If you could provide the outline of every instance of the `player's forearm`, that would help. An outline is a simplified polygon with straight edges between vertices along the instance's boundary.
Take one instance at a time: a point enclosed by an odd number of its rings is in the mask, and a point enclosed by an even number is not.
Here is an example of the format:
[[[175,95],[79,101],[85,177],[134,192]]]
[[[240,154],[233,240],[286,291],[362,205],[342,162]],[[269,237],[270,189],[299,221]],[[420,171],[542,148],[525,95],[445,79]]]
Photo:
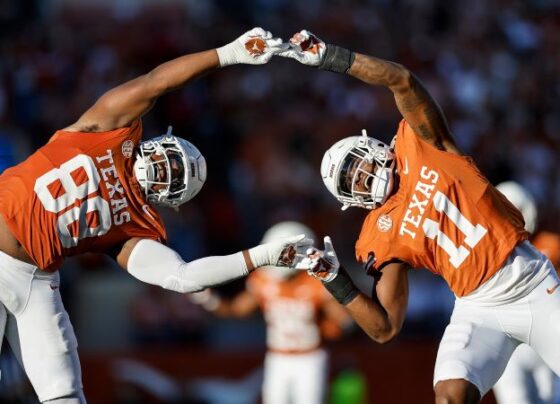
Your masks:
[[[190,293],[186,295],[190,301],[202,307],[217,317],[224,317],[243,318],[253,313],[256,309],[258,304],[256,300],[246,291],[242,292],[232,299],[224,299],[210,289],[206,289],[196,293]]]
[[[388,312],[377,300],[372,300],[359,291],[348,274],[345,269],[341,265],[335,278],[328,282],[323,282],[326,289],[332,294],[335,299],[346,308],[351,316],[356,322],[366,333],[371,338],[377,342],[382,343],[388,342],[397,334],[400,329],[401,322],[397,327],[397,322],[392,319]]]
[[[217,317],[224,318],[240,318],[244,316],[237,314],[234,306],[232,302],[223,299],[219,296],[214,293],[210,292],[211,293],[204,301],[196,302],[197,303],[211,313]]]
[[[247,275],[248,271],[243,257],[241,253],[224,256],[213,256],[199,259],[186,263],[175,251],[160,243],[145,239],[137,242],[133,248],[127,261],[127,271],[138,279],[144,282],[182,293],[188,293],[200,291],[208,287],[215,286]]]
[[[231,312],[229,305],[220,298],[220,301],[216,308],[212,310],[208,310],[217,317],[225,318],[234,317]]]
[[[118,263],[130,273],[142,281],[182,293],[192,293],[248,275],[250,271],[256,268],[269,265],[292,265],[296,256],[304,253],[311,244],[313,240],[307,239],[304,234],[260,245],[234,254],[223,256],[214,256],[198,259],[187,263],[172,249],[158,242],[147,239],[134,238],[127,241],[123,246],[120,253],[116,257]]]
[[[394,320],[380,304],[360,292],[358,296],[345,306],[348,310],[352,317],[370,338],[379,343],[386,343],[393,339],[400,331],[402,324]]]
[[[108,91],[74,124],[66,129],[84,131],[107,131],[127,126],[150,110],[158,98],[167,92],[185,85],[196,78],[218,66],[218,58],[215,49],[203,52],[187,55],[162,64],[148,73],[138,77]]]
[[[243,308],[238,305],[235,298],[232,300],[228,300],[224,299],[213,293],[212,292],[211,299],[214,303],[214,307],[210,310],[214,316],[225,318],[241,318],[245,317],[251,313],[246,312]]]
[[[152,98],[157,98],[167,92],[181,87],[185,85],[189,82],[214,69],[220,66],[216,50],[213,49],[205,51],[186,55],[164,63],[160,65],[144,76],[144,82],[147,87],[152,89],[151,94]]]
[[[406,68],[399,64],[374,57],[356,53],[355,59],[347,73],[352,76],[371,85],[385,86],[393,91],[403,91],[406,87],[410,85],[410,73]]]
[[[225,303],[222,299],[220,304],[212,313],[218,317],[242,319],[247,317],[254,312],[253,308],[249,309],[236,304],[235,300],[231,301],[225,301]]]
[[[403,116],[407,119],[410,114],[416,112],[424,106],[436,103],[420,82],[408,69],[399,64],[370,56],[357,54],[354,62],[348,72],[348,74],[371,85],[377,85],[386,87],[394,93],[396,103],[399,110]]]

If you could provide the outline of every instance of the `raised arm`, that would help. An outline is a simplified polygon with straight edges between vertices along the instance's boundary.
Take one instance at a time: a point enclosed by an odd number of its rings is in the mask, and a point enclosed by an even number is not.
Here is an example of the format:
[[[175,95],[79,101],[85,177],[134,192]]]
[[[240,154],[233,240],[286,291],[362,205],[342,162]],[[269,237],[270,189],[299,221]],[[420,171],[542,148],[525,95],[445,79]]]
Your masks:
[[[404,118],[413,129],[416,134],[439,149],[449,151],[460,155],[460,153],[449,130],[445,117],[440,107],[416,76],[402,65],[373,57],[360,54],[356,54],[353,62],[347,74],[372,85],[385,86],[393,92],[397,107]]]
[[[149,111],[159,97],[168,92],[183,86],[205,73],[219,67],[219,59],[215,50],[208,50],[203,52],[186,55],[159,65],[150,72],[131,80],[112,89],[103,94],[92,107],[87,110],[77,122],[64,129],[70,131],[93,132],[102,132],[128,126],[135,120],[141,117]]]
[[[217,68],[239,63],[248,64],[266,64],[274,54],[285,48],[280,38],[273,38],[271,33],[259,28],[255,28],[242,35],[234,41],[220,48],[186,55],[164,63],[158,66],[150,72],[118,86],[108,91],[99,98],[96,103],[81,116],[79,120],[65,129],[69,131],[100,132],[128,126],[135,120],[141,117],[150,110],[158,98],[168,92],[184,86],[204,74]]]
[[[440,107],[416,76],[402,65],[370,56],[356,53],[334,45],[326,44],[313,34],[304,30],[291,37],[291,49],[279,54],[281,56],[293,58],[304,64],[317,67],[321,69],[350,75],[368,84],[386,87],[393,92],[397,107],[404,118],[413,129],[416,134],[439,149],[460,154],[451,134],[444,115]]]

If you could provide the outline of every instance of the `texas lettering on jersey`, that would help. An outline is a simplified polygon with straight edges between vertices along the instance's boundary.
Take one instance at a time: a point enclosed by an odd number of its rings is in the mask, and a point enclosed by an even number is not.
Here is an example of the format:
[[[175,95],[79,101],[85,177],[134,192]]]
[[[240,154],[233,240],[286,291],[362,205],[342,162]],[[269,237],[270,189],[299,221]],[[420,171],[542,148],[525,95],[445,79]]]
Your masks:
[[[129,127],[101,133],[56,132],[49,142],[20,164],[5,171],[0,177],[0,209],[14,236],[40,268],[47,271],[57,270],[65,256],[89,252],[107,252],[133,237],[142,237],[165,241],[165,230],[157,212],[149,206],[147,214],[144,210],[146,205],[143,193],[133,179],[133,149],[141,139],[142,127],[140,121],[136,121]]]
[[[302,272],[287,281],[280,281],[268,272],[274,269],[256,271],[251,274],[247,281],[247,290],[256,297],[263,312],[267,326],[267,344],[269,349],[276,352],[289,353],[306,352],[317,348],[321,345],[320,312],[322,305],[330,297],[320,282]]]
[[[444,278],[457,296],[464,296],[475,289],[499,270],[515,246],[529,236],[523,227],[523,220],[516,208],[483,177],[470,158],[439,150],[416,136],[410,126],[403,120],[400,124],[394,143],[399,183],[396,193],[390,197],[384,205],[368,214],[356,245],[356,257],[362,262],[371,261],[370,269],[381,270],[388,262],[401,261],[407,263],[414,268],[426,268]]]
[[[399,230],[399,235],[408,235],[414,239],[416,237],[416,233],[425,214],[427,205],[432,199],[435,186],[439,178],[437,172],[423,165],[420,171],[420,175],[421,179],[417,182],[412,195],[412,199],[407,209]]]
[[[125,191],[121,183],[114,163],[112,150],[108,149],[106,154],[102,156],[96,156],[95,159],[99,167],[99,171],[106,187],[108,191],[110,206],[112,217],[112,224],[118,226],[130,221],[131,215],[128,209],[129,206]]]

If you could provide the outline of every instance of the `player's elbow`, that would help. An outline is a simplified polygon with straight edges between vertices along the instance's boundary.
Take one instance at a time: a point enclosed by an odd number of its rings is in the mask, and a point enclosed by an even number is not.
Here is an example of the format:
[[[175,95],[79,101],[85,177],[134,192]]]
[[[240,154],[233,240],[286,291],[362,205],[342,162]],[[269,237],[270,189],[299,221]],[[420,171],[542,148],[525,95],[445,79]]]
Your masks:
[[[380,344],[384,344],[388,343],[394,339],[396,337],[397,333],[394,334],[390,333],[381,333],[383,334],[370,335],[371,339]]]
[[[409,91],[414,87],[414,82],[415,78],[411,71],[406,68],[405,66],[394,63],[394,73],[391,80],[390,89],[395,93],[401,93]]]
[[[384,344],[388,343],[394,339],[398,335],[400,331],[400,327],[388,326],[374,330],[368,334],[371,339],[380,344]]]

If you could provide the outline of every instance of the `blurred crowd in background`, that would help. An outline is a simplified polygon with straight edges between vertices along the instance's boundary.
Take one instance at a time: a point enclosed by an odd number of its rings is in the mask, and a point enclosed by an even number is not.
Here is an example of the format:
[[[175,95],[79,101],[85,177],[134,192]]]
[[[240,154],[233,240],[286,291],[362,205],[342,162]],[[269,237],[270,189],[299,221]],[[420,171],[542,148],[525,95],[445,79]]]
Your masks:
[[[461,150],[472,156],[483,172],[493,183],[514,179],[531,191],[539,205],[539,228],[560,231],[560,4],[554,0],[236,0],[114,0],[0,0],[0,170],[20,161],[45,142],[57,130],[74,122],[104,91],[179,55],[222,46],[256,25],[286,39],[306,27],[328,43],[334,43],[353,50],[402,63],[417,74],[441,104]],[[171,245],[188,260],[207,255],[227,254],[258,243],[267,227],[281,220],[298,220],[312,227],[318,235],[330,234],[341,260],[356,274],[362,270],[354,261],[353,248],[365,212],[354,208],[344,213],[323,185],[318,171],[323,153],[335,140],[367,130],[369,135],[390,143],[400,118],[389,90],[371,87],[351,78],[302,66],[292,60],[275,58],[266,66],[235,66],[214,72],[162,98],[144,119],[145,137],[161,135],[171,123],[175,134],[195,143],[208,160],[208,179],[201,193],[178,212],[163,212]],[[144,345],[200,343],[228,347],[264,343],[263,325],[258,320],[242,323],[215,319],[179,295],[140,284],[103,257],[87,256],[69,261],[62,270],[64,300],[75,325],[82,350]],[[440,337],[454,302],[444,283],[424,270],[411,276],[411,298],[403,338]],[[244,284],[240,281],[219,289],[224,295],[233,294]],[[359,282],[366,293],[372,284],[362,276]],[[366,338],[359,331],[349,338]]]

